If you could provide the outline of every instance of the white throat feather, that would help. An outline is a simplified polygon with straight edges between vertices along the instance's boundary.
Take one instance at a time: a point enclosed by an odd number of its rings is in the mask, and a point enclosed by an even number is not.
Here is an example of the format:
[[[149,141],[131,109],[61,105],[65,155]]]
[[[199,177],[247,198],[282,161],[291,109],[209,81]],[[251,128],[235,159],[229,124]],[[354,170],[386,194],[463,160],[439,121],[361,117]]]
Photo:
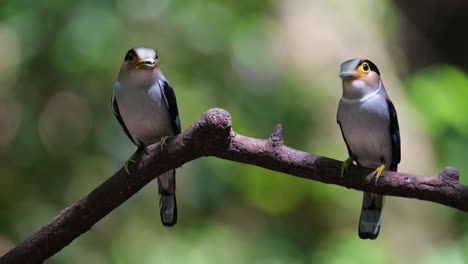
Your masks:
[[[362,103],[369,100],[370,99],[377,95],[382,89],[382,82],[380,79],[379,84],[379,88],[373,92],[366,95],[361,98],[354,99],[350,99],[346,98],[343,96],[341,97],[341,101],[342,101],[346,103]]]

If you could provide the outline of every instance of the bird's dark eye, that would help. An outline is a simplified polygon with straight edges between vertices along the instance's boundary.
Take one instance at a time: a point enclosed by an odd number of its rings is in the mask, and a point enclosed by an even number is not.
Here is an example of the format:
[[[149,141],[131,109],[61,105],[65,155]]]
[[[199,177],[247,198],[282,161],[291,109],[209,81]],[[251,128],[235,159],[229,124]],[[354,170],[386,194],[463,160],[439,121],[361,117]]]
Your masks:
[[[362,68],[364,72],[368,72],[370,69],[369,65],[367,64],[369,63],[363,63],[362,66]]]

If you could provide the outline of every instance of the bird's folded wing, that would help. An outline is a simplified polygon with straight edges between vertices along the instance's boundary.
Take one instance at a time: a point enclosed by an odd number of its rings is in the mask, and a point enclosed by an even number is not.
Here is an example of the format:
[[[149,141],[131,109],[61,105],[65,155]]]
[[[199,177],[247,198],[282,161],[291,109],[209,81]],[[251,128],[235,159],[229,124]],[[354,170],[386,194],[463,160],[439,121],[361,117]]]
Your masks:
[[[166,105],[168,109],[174,134],[176,135],[181,133],[181,125],[179,115],[176,98],[175,94],[172,88],[168,82],[166,81],[160,80],[159,83],[160,88],[163,96],[165,100]]]
[[[400,163],[401,157],[401,151],[400,134],[398,120],[396,111],[394,106],[392,102],[387,97],[386,101],[387,101],[390,120],[389,128],[391,137],[392,151],[392,160],[390,168],[391,171],[397,171],[398,164]]]
[[[126,134],[133,143],[139,147],[143,146],[142,145],[138,140],[131,135],[124,122],[120,114],[117,101],[113,92],[111,100],[112,110],[114,115],[123,129]]]

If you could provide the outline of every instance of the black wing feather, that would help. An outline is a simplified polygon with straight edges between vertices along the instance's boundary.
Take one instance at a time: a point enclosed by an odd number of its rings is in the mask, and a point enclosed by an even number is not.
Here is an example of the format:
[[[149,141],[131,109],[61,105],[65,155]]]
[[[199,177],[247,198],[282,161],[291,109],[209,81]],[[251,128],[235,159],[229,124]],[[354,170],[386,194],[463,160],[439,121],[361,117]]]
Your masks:
[[[114,95],[112,95],[111,102],[112,108],[114,115],[118,121],[124,131],[128,137],[133,143],[139,147],[142,145],[139,141],[135,142],[134,138],[132,137],[123,120],[120,114],[117,101]]]
[[[174,134],[177,135],[181,133],[181,126],[179,114],[177,104],[176,97],[174,91],[170,85],[167,81],[160,81],[160,85],[161,89],[166,101],[171,121]]]
[[[341,132],[343,138],[347,147],[348,153],[350,158],[351,156],[352,158],[353,154],[350,148],[349,147],[349,146],[344,135],[342,127],[340,121],[337,121],[337,122],[339,125]]]
[[[391,137],[392,151],[392,161],[390,166],[390,170],[393,171],[397,171],[398,164],[400,163],[401,157],[401,150],[400,133],[397,115],[395,108],[393,104],[390,100],[387,99],[388,109],[389,110],[390,122],[389,128]]]

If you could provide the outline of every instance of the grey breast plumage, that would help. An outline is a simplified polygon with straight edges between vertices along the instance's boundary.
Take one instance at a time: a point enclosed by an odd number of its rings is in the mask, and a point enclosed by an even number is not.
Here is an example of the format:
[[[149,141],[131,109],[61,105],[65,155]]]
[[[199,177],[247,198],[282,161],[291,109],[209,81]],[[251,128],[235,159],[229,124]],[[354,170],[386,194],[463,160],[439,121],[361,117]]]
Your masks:
[[[357,158],[357,162],[362,166],[370,168],[375,168],[379,166],[384,162],[387,168],[390,166],[392,155],[391,137],[389,127],[390,121],[388,105],[383,92],[384,86],[380,91],[372,96],[367,98],[349,100],[343,97],[339,103],[337,119],[340,124],[342,131],[348,145],[352,152]]]
[[[169,117],[169,112],[161,90],[159,82],[155,82],[149,87],[132,87],[128,84],[117,82],[114,87],[114,95],[118,104],[122,118],[126,126],[132,137],[137,139],[145,145],[148,145],[159,141],[164,136],[174,136]]]
[[[387,168],[391,168],[393,155],[392,133],[390,129],[391,119],[390,115],[391,111],[388,97],[381,81],[380,80],[378,90],[361,98],[351,100],[345,98],[341,98],[338,109],[337,118],[349,151],[350,155],[354,155],[361,166],[371,168],[375,168],[384,163]],[[377,238],[382,220],[382,213],[384,198],[382,195],[364,192],[360,218],[359,223],[359,236],[364,239],[368,238],[373,239]]]

